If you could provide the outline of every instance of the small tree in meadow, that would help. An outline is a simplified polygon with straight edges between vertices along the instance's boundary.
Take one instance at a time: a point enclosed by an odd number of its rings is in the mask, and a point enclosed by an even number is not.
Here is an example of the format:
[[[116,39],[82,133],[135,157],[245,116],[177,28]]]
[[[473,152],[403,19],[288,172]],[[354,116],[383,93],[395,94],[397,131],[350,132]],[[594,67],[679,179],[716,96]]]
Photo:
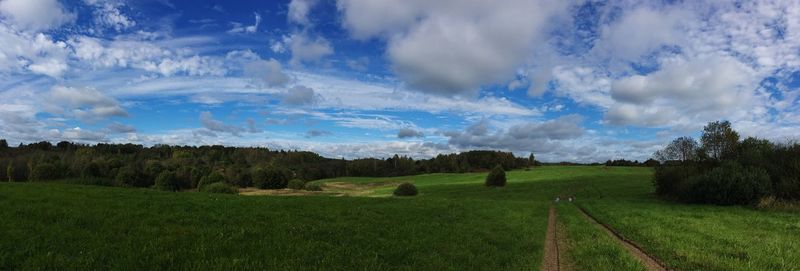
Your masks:
[[[171,171],[162,171],[157,177],[155,181],[155,187],[161,190],[170,191],[175,191],[179,190],[180,186],[177,177],[175,173]]]
[[[499,165],[497,165],[489,174],[486,178],[485,183],[486,186],[493,187],[502,187],[506,185],[506,178],[504,169]]]

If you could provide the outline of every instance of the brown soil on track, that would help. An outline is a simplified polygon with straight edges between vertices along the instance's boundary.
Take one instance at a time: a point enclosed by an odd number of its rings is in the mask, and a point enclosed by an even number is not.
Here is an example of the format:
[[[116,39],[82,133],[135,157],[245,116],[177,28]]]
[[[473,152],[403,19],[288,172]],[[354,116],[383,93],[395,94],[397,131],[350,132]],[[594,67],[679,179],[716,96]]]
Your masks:
[[[549,210],[548,225],[545,241],[544,256],[540,270],[547,271],[565,271],[574,270],[565,257],[564,253],[567,246],[564,229],[557,221],[557,215],[554,207],[552,205]]]
[[[664,271],[668,270],[660,261],[644,252],[639,246],[629,240],[626,239],[609,226],[599,221],[592,216],[581,207],[578,207],[581,213],[590,221],[598,225],[608,234],[622,245],[636,258],[644,265],[647,270],[656,271]]]

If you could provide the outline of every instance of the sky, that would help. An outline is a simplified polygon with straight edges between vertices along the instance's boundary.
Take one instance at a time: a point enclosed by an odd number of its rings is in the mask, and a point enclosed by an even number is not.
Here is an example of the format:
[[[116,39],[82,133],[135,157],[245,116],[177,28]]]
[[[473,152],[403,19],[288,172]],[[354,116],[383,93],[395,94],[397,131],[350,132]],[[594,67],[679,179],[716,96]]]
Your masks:
[[[540,161],[590,162],[621,158],[643,160],[678,136],[698,137],[705,123],[728,119],[740,134],[778,141],[797,140],[800,132],[800,4],[796,1],[707,1],[365,0],[216,1],[198,0],[0,0],[0,136],[13,144],[63,140],[91,144],[100,142],[144,144],[253,146],[313,151],[332,158],[389,157],[396,154],[420,158],[474,149],[504,150],[525,158],[532,151]]]

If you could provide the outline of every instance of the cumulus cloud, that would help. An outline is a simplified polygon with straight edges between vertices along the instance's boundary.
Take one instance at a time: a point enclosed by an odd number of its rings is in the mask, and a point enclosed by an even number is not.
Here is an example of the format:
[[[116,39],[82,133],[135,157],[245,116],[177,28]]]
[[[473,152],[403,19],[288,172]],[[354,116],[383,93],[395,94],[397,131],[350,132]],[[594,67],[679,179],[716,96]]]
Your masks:
[[[317,0],[292,0],[289,4],[288,8],[288,12],[287,16],[290,23],[291,22],[306,26],[309,26],[311,23],[308,18],[308,14],[311,8],[316,4]]]
[[[290,36],[289,40],[290,44],[290,48],[292,55],[289,63],[294,66],[298,66],[306,62],[316,62],[325,57],[333,53],[333,49],[329,42],[325,38],[321,37],[312,38],[308,37],[306,33],[295,33]]]
[[[102,133],[83,129],[79,127],[72,128],[66,129],[60,132],[60,137],[64,140],[70,141],[85,142],[90,142],[92,143],[106,141],[106,135]]]
[[[274,59],[267,60],[256,60],[245,65],[244,68],[244,74],[249,77],[261,80],[270,87],[282,86],[289,82],[289,77],[284,72],[280,63]]]
[[[84,0],[85,3],[96,8],[93,13],[95,25],[99,27],[101,31],[104,28],[111,28],[118,32],[128,29],[136,25],[136,21],[123,13],[121,9],[125,6],[124,2],[109,0]]]
[[[128,113],[124,110],[117,100],[92,88],[79,88],[60,86],[54,86],[45,99],[46,107],[51,113],[68,115],[86,121],[92,121],[116,116],[121,117],[127,117]]]
[[[107,126],[107,130],[113,133],[133,133],[137,131],[137,129],[133,126],[124,124],[117,122],[113,122]]]
[[[344,13],[343,25],[356,38],[380,37],[387,40],[387,54],[396,73],[413,88],[419,88],[436,94],[475,96],[482,85],[506,82],[512,78],[516,69],[527,62],[535,45],[542,41],[545,22],[553,16],[565,11],[563,2],[515,1],[494,2],[478,1],[396,1],[340,0],[337,7]]]
[[[204,111],[200,113],[200,121],[203,127],[213,132],[218,132],[229,133],[235,136],[239,136],[240,133],[244,131],[244,129],[240,127],[232,125],[229,125],[221,121],[214,119],[212,113],[208,111]]]
[[[408,138],[421,138],[425,136],[422,132],[409,128],[404,128],[399,130],[398,131],[397,137],[401,139]]]
[[[315,91],[311,88],[300,85],[297,85],[287,90],[287,91],[283,96],[282,102],[288,105],[298,106],[309,105],[315,103]]]
[[[490,130],[490,122],[487,120],[483,120],[467,127],[464,131],[450,131],[442,133],[449,138],[448,143],[461,148],[499,149],[518,152],[523,151],[529,151],[532,149],[543,152],[549,152],[556,148],[561,140],[574,139],[583,135],[585,131],[581,125],[583,117],[576,115],[569,115],[545,122],[535,122],[512,125],[507,129],[498,129],[492,133]]]
[[[27,73],[27,72],[55,77],[61,77],[68,69],[68,59],[70,51],[65,42],[53,40],[50,36],[41,33],[33,34],[26,32],[20,32],[10,28],[4,24],[0,24],[0,60],[0,72]]]
[[[226,74],[227,70],[221,58],[208,56],[190,55],[160,46],[154,43],[133,39],[120,38],[110,41],[84,36],[72,38],[68,43],[75,50],[74,57],[95,68],[134,68],[167,76],[182,74],[194,76],[201,75],[208,75],[221,76]]]
[[[671,124],[682,119],[698,117],[705,120],[731,116],[733,111],[737,111],[756,101],[754,90],[757,82],[753,81],[753,70],[732,58],[724,57],[712,57],[687,60],[671,60],[663,64],[661,69],[648,75],[636,75],[618,79],[611,84],[611,97],[620,104],[614,106],[606,114],[606,119],[609,123],[618,125],[629,124],[652,126]]]
[[[22,29],[34,30],[44,30],[58,27],[64,24],[73,22],[77,16],[66,11],[60,3],[56,0],[5,0],[0,2],[0,14],[4,18],[9,20]]]

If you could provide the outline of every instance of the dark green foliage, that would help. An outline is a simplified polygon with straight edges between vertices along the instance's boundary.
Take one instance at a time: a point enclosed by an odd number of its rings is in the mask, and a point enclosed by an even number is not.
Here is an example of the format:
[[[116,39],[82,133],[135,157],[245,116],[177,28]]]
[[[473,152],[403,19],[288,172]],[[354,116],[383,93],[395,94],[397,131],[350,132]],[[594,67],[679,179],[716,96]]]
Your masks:
[[[0,151],[4,151],[8,149],[9,147],[7,141],[4,139],[0,139]]]
[[[86,179],[97,177],[102,177],[102,171],[99,163],[94,161],[89,163],[82,169],[81,174],[81,178]]]
[[[41,181],[54,180],[59,178],[62,176],[58,172],[56,167],[52,164],[48,163],[41,163],[34,167],[30,177],[34,181]]]
[[[201,192],[213,193],[234,194],[238,194],[238,189],[235,187],[228,184],[224,182],[214,182],[216,183],[212,183],[202,186],[200,189]]]
[[[739,136],[737,132],[732,129],[729,121],[716,121],[710,123],[704,127],[703,133],[701,137],[702,147],[710,158],[717,160],[732,158],[735,154]]]
[[[135,168],[131,166],[124,166],[118,170],[116,175],[115,180],[117,184],[122,186],[143,187],[147,184],[141,180],[142,178],[141,176]]]
[[[274,167],[269,167],[265,168],[259,168],[254,171],[253,176],[253,181],[255,186],[261,189],[281,189],[287,187],[290,176],[290,172],[283,169],[279,169]]]
[[[6,172],[5,170],[6,176],[6,180],[9,182],[13,182],[14,180],[14,167],[13,162],[9,162],[6,167]]]
[[[398,196],[414,196],[418,194],[418,190],[417,190],[416,186],[410,183],[402,183],[394,190],[393,195]]]
[[[304,189],[308,191],[324,191],[319,183],[307,183],[304,185]]]
[[[487,176],[485,180],[485,185],[491,187],[502,187],[506,185],[506,175],[504,170],[502,166],[498,165],[497,164]]]
[[[770,191],[770,180],[768,175],[765,170],[757,168],[745,168],[735,162],[727,162],[723,165],[715,168],[709,172],[702,175],[697,175],[692,177],[687,181],[691,188],[688,200],[693,202],[723,205],[746,204],[751,204],[755,203],[762,197],[767,195]]]
[[[692,202],[726,205],[739,204],[751,204],[766,196],[781,199],[800,199],[800,144],[776,145],[766,140],[754,138],[747,138],[739,142],[738,133],[731,129],[729,121],[720,121],[710,123],[705,127],[702,140],[704,146],[697,153],[694,159],[685,160],[676,155],[675,141],[663,150],[658,152],[653,156],[667,160],[660,166],[656,167],[654,182],[657,194],[665,197]],[[689,142],[694,139],[689,138],[682,141]]]
[[[304,188],[305,184],[305,182],[299,179],[293,179],[289,181],[287,185],[287,188],[291,189],[300,190]]]
[[[220,182],[225,182],[225,179],[223,175],[217,171],[213,171],[208,175],[201,178],[197,186],[197,188],[203,189],[202,188],[203,186],[208,184]]]
[[[157,177],[155,181],[155,188],[162,190],[169,191],[176,191],[180,189],[180,184],[177,178],[175,173],[171,171],[162,171]]]

